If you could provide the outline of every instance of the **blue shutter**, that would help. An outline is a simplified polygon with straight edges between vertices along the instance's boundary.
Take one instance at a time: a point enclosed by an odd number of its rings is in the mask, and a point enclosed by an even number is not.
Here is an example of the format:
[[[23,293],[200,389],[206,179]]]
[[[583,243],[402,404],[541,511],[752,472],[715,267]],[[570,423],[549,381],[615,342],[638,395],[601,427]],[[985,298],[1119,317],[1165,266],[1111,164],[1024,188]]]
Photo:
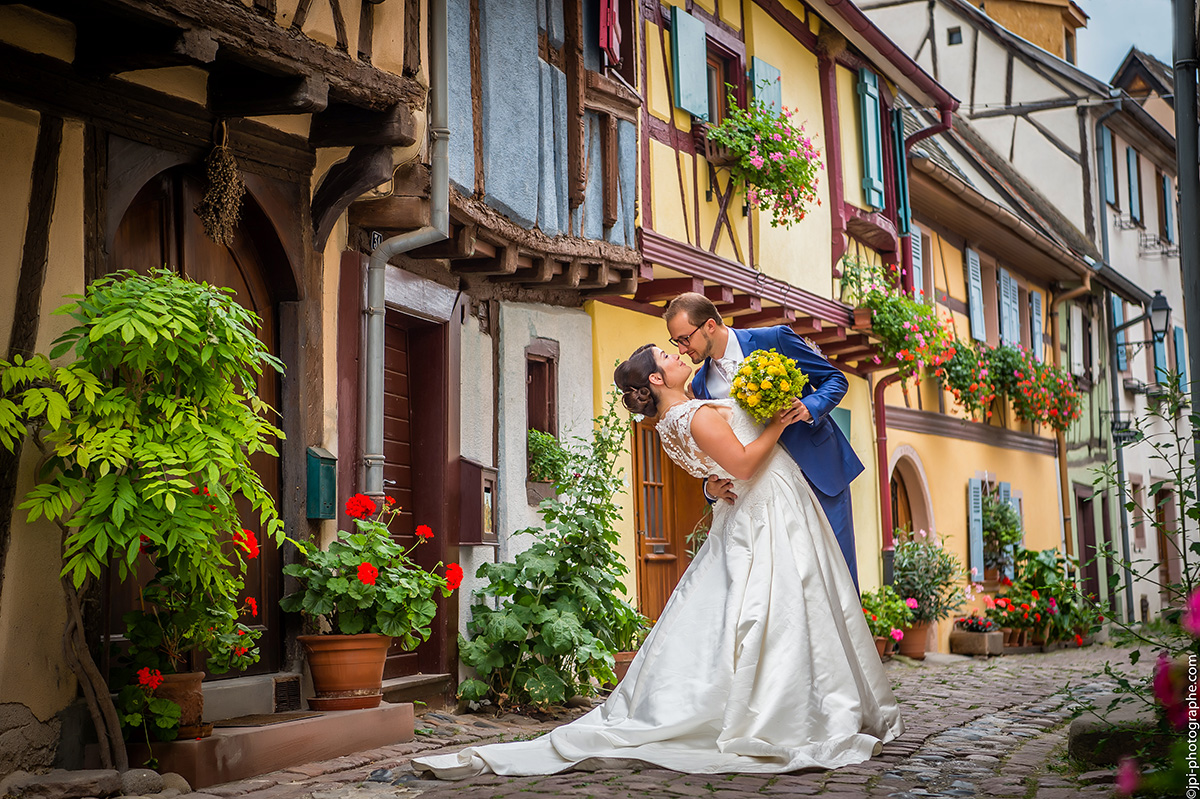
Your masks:
[[[899,233],[903,235],[911,231],[911,211],[907,173],[907,157],[902,112],[898,109],[891,111],[892,117],[892,136],[896,177],[897,216]]]
[[[829,413],[830,416],[849,442],[851,438],[851,411],[840,407],[835,407]]]
[[[1127,351],[1125,345],[1125,331],[1118,331],[1116,335],[1117,351],[1116,349],[1118,370],[1123,371],[1128,368],[1127,355]],[[1113,326],[1118,328],[1124,321],[1123,300],[1119,297],[1113,294],[1112,299],[1112,304]]]
[[[987,337],[986,333],[982,286],[981,268],[978,253],[968,248],[966,252],[968,272],[968,295],[971,335],[974,340],[986,341]]]
[[[1130,217],[1134,220],[1141,222],[1140,176],[1139,176],[1137,151],[1130,147],[1126,147],[1129,185]]]
[[[926,303],[930,299],[924,296],[924,268],[922,230],[913,224],[910,229],[910,237],[912,257],[913,285],[913,294],[915,301]]]
[[[863,174],[862,185],[866,195],[866,201],[875,208],[880,209],[884,208],[884,195],[880,101],[877,76],[867,68],[860,68],[857,89],[859,97],[860,114],[862,130]]]
[[[1014,565],[1015,545],[1008,545],[1005,550],[1006,560],[1007,562],[1004,569],[1004,575],[1010,579],[1015,577]],[[998,491],[1000,503],[1014,505],[1011,493],[1011,484],[1006,482],[1000,482]]]
[[[1030,291],[1030,303],[1031,345],[1035,359],[1039,362],[1044,361],[1044,341],[1042,311],[1042,297],[1040,292]]]
[[[1107,127],[1101,127],[1102,156],[1103,162],[1100,166],[1105,177],[1104,186],[1105,199],[1108,203],[1116,205],[1118,202],[1116,176],[1113,169],[1114,163],[1112,133]]]
[[[675,106],[688,112],[706,121],[710,119],[708,102],[707,47],[704,22],[686,13],[683,9],[673,6],[671,10],[671,40],[674,93]]]
[[[1187,392],[1189,388],[1187,377],[1187,364],[1185,338],[1184,328],[1177,326],[1174,329],[1174,345],[1175,351],[1176,369],[1179,375],[1179,387],[1181,392]]]
[[[1162,204],[1164,211],[1163,227],[1165,232],[1167,242],[1170,244],[1175,244],[1174,205],[1174,193],[1172,189],[1171,177],[1168,175],[1162,175],[1162,185],[1160,189],[1163,195],[1163,200]]]
[[[969,556],[968,569],[972,571],[972,582],[982,582],[985,568],[984,562],[982,497],[983,487],[982,480],[975,478],[970,478],[968,484],[968,527],[969,541],[968,552]]]
[[[1155,371],[1155,383],[1165,384],[1169,376],[1169,370],[1167,358],[1167,351],[1165,341],[1154,337],[1153,344]]]
[[[1007,270],[1001,266],[998,271],[999,329],[1001,344],[1012,344],[1011,336],[1009,301],[1009,282],[1011,278]]]
[[[781,74],[780,70],[754,55],[751,59],[750,81],[754,97],[763,104],[770,107],[777,113],[782,110],[782,92],[780,78]]]

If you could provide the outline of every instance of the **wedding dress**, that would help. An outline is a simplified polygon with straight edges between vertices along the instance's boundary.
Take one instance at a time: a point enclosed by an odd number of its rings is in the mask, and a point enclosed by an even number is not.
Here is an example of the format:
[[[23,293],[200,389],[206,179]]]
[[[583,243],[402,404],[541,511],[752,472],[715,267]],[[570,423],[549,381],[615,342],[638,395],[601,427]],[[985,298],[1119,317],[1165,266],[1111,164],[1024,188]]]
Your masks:
[[[680,581],[622,681],[603,704],[582,717],[535,740],[472,747],[453,754],[414,759],[414,768],[457,780],[488,771],[503,775],[555,774],[594,757],[636,760],[687,773],[781,773],[807,768],[829,769],[864,762],[904,730],[902,720],[834,534],[808,483],[786,451],[778,446],[751,480],[734,480],[736,503],[716,502],[709,536]],[[691,400],[669,409],[657,425],[667,455],[694,477],[730,476],[698,448],[690,431],[692,416],[704,403],[717,407],[743,444],[755,439],[762,430],[733,400]]]

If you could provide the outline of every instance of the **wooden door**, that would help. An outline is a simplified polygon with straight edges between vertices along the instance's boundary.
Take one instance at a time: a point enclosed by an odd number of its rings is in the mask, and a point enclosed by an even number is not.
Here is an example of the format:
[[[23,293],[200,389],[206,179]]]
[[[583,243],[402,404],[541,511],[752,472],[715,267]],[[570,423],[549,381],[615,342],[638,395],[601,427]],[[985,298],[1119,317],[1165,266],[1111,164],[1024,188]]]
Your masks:
[[[663,451],[658,434],[650,420],[634,424],[631,453],[634,466],[634,489],[637,524],[637,571],[639,610],[650,619],[657,619],[679,579],[690,563],[687,538],[707,511],[701,481],[691,476],[674,464]]]
[[[1077,485],[1075,487],[1076,520],[1078,527],[1081,553],[1080,561],[1083,578],[1083,589],[1085,594],[1091,595],[1098,601],[1101,596],[1100,585],[1100,565],[1097,559],[1097,546],[1093,496],[1092,489]]]
[[[903,529],[909,532],[913,532],[913,525],[911,505],[906,483],[898,468],[893,474],[890,484],[891,496],[892,522],[893,530]]]
[[[438,529],[444,494],[439,463],[444,455],[444,445],[437,433],[444,426],[445,409],[437,399],[441,394],[429,388],[438,385],[445,358],[445,325],[433,323],[389,309],[385,320],[384,407],[384,493],[402,509],[389,528],[394,540],[407,548],[416,544],[415,527],[426,523],[433,531],[433,538],[415,548],[413,555],[417,563],[427,569],[447,559],[449,531]],[[384,678],[440,671],[447,624],[444,599],[438,596],[439,614],[434,620],[433,635],[413,652],[405,652],[397,642],[389,649]]]
[[[117,229],[108,263],[110,272],[128,268],[143,273],[155,268],[168,267],[190,278],[234,289],[236,301],[259,316],[263,323],[257,333],[269,351],[278,356],[277,311],[272,279],[263,254],[279,244],[262,240],[275,235],[251,207],[246,209],[232,245],[217,245],[206,236],[197,215],[192,211],[203,193],[203,182],[185,166],[168,171],[148,182],[131,203]],[[261,656],[259,663],[243,672],[231,672],[224,677],[275,672],[280,668],[283,651],[283,623],[278,605],[282,581],[279,549],[264,533],[248,502],[242,499],[236,503],[244,526],[254,531],[260,543],[260,556],[248,562],[243,596],[256,598],[259,615],[242,621],[264,633],[259,640]],[[119,644],[123,637],[122,615],[137,606],[140,584],[132,582],[110,588],[107,639]],[[258,452],[250,459],[268,491],[279,504],[280,459]],[[258,380],[258,396],[272,408],[279,408],[280,376],[268,368]],[[142,583],[152,575],[148,564],[139,570]],[[203,661],[197,657],[191,668],[203,669]]]
[[[1158,547],[1158,573],[1157,578],[1160,585],[1160,598],[1163,608],[1174,606],[1180,603],[1183,597],[1176,595],[1167,588],[1172,584],[1180,582],[1181,572],[1179,541],[1175,530],[1174,495],[1170,489],[1163,489],[1155,494],[1155,523]]]

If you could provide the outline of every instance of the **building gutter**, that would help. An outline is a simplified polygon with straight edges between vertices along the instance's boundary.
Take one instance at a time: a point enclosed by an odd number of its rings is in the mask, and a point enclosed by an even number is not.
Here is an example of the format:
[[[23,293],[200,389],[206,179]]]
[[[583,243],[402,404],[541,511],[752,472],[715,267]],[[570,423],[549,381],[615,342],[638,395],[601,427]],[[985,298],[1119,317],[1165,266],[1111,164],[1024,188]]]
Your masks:
[[[448,115],[448,65],[447,0],[430,0],[430,107],[431,163],[431,224],[387,239],[371,252],[367,272],[367,317],[364,434],[365,494],[375,497],[383,496],[384,436],[383,425],[384,407],[385,268],[393,256],[449,238]]]

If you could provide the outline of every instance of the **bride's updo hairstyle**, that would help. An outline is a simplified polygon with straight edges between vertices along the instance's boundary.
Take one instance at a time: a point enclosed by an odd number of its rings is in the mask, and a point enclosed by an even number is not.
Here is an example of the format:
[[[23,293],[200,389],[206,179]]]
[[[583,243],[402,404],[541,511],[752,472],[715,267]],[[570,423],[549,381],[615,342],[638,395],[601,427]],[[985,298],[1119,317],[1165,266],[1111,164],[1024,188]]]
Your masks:
[[[622,403],[631,412],[650,417],[657,416],[657,401],[650,388],[649,375],[661,372],[655,357],[654,344],[647,344],[640,347],[626,360],[618,365],[614,374],[614,380],[618,388],[623,392]]]

